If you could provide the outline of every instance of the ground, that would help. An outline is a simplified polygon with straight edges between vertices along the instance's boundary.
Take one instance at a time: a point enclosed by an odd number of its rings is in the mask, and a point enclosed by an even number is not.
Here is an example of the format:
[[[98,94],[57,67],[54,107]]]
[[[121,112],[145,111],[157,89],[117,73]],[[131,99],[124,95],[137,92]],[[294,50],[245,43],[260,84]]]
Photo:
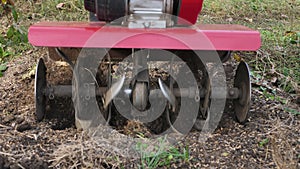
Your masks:
[[[64,110],[66,115],[59,117],[52,117],[37,123],[34,114],[35,110],[34,101],[34,70],[37,59],[41,57],[47,58],[47,51],[42,48],[35,48],[31,47],[23,51],[21,55],[7,62],[8,69],[4,72],[4,76],[0,78],[0,168],[111,168],[115,167],[124,168],[141,167],[145,161],[141,154],[141,159],[126,158],[115,154],[103,148],[92,140],[87,133],[76,129],[71,119],[75,112],[71,109]],[[300,168],[300,124],[299,108],[300,104],[296,94],[287,92],[272,83],[272,79],[262,79],[257,75],[252,75],[252,102],[248,120],[244,126],[234,121],[232,111],[225,112],[218,127],[212,134],[208,135],[208,140],[204,143],[199,141],[199,132],[193,129],[180,143],[176,144],[176,149],[181,152],[188,151],[187,158],[171,158],[171,162],[159,167],[164,168],[290,168]],[[66,65],[46,59],[48,70],[48,77],[53,84],[64,83],[70,83],[70,78],[65,77],[69,72],[56,70],[67,70]],[[255,53],[246,53],[240,52],[236,54],[244,58],[252,63],[252,69],[256,69],[250,57],[261,56],[267,59],[268,47],[264,46],[261,50]],[[220,21],[212,14],[204,10],[204,21],[213,20]],[[71,100],[64,100],[63,103],[52,101],[52,105],[60,104],[59,108],[69,107],[63,104],[71,104]],[[266,90],[276,91],[276,96],[282,99],[274,99],[266,94]],[[232,16],[220,17],[225,20],[235,21],[236,13]],[[7,30],[7,21],[3,16],[2,23],[3,30]],[[46,15],[44,6],[42,13],[30,13],[31,18],[35,15]],[[219,9],[218,3],[205,5]],[[77,4],[66,2],[66,8]],[[72,15],[60,19],[72,20]],[[56,17],[63,15],[62,9]],[[300,53],[295,46],[294,51]],[[31,3],[38,3],[34,1],[27,1]],[[220,16],[225,11],[221,10]],[[254,17],[252,22],[258,19]],[[39,19],[33,19],[33,23]],[[233,58],[231,62],[237,62]]]

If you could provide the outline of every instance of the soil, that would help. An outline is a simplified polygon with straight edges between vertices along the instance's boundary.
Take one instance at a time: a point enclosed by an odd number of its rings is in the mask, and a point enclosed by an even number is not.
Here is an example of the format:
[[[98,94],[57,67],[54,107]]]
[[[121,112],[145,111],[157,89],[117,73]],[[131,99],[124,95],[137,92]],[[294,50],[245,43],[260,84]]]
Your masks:
[[[45,58],[48,71],[48,79],[53,84],[70,84],[71,73],[66,64],[49,60],[45,49],[35,49],[8,63],[8,69],[1,79],[0,88],[0,168],[96,168],[110,168],[122,166],[126,168],[138,167],[139,160],[121,157],[117,160],[112,160],[112,154],[93,143],[85,132],[76,129],[74,123],[74,112],[71,99],[56,99],[48,103],[46,119],[38,123],[35,118],[34,93],[34,68],[39,57]],[[199,132],[193,129],[177,146],[183,145],[187,146],[190,154],[189,160],[173,162],[168,166],[162,168],[269,168],[300,168],[300,116],[285,111],[286,106],[299,111],[299,103],[289,95],[285,93],[280,93],[281,97],[287,98],[290,102],[284,106],[281,102],[266,99],[257,87],[253,87],[252,92],[252,103],[248,121],[242,126],[233,119],[233,113],[230,109],[224,113],[218,128],[211,134],[206,142],[199,141]],[[130,126],[124,133],[133,133],[127,130],[135,131],[135,127]]]

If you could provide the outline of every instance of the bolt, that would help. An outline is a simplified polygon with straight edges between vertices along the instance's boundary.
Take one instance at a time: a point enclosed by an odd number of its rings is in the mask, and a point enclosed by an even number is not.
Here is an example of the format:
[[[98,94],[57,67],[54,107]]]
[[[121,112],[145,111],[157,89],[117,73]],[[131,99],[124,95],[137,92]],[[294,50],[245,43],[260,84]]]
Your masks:
[[[55,98],[54,94],[52,92],[51,94],[50,92],[49,97],[50,100],[54,100]]]
[[[234,90],[231,90],[230,88],[229,95],[232,96],[235,94]]]

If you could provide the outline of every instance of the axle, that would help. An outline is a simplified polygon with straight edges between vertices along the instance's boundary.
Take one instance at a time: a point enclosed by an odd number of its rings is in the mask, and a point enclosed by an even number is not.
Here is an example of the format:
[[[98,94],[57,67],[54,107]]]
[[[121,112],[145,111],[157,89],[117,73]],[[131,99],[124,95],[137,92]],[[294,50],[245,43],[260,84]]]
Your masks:
[[[54,99],[56,97],[72,97],[72,85],[57,85],[55,86],[48,86],[43,90],[43,94],[50,99]],[[195,92],[195,88],[191,87],[192,88],[184,88],[178,89],[180,88],[175,88],[173,89],[173,93],[175,97],[183,97],[194,98],[198,97]],[[240,92],[238,88],[229,88],[227,91],[227,99],[237,99],[239,98],[239,94]],[[96,87],[94,96],[103,96],[110,89],[107,87]],[[216,99],[221,98],[217,96],[221,96],[223,92],[222,89],[215,88],[212,96],[210,97]],[[121,89],[121,93],[129,95],[133,94],[131,89],[125,89],[122,91]],[[205,97],[206,91],[205,89],[200,89],[200,93],[199,94],[201,99]],[[90,94],[93,92],[92,90],[87,88],[86,93],[85,95]],[[164,98],[164,96],[162,93],[158,95],[160,98]]]

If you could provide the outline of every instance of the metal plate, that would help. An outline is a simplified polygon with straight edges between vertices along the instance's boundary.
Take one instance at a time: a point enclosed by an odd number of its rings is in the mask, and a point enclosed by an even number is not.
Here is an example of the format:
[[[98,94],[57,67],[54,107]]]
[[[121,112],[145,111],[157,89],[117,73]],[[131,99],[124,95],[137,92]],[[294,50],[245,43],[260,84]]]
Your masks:
[[[246,122],[248,116],[248,112],[250,108],[251,94],[251,90],[250,73],[248,65],[245,62],[241,61],[236,71],[236,73],[234,81],[234,87],[238,88],[239,90],[239,98],[234,100],[233,99],[233,104],[235,112],[235,116],[237,121],[242,124]]]
[[[36,116],[38,121],[42,121],[45,115],[45,110],[46,104],[44,91],[46,86],[46,68],[44,62],[42,58],[40,58],[37,64],[35,78],[35,100],[36,112]]]
[[[191,27],[180,27],[164,29],[130,29],[126,27],[114,26],[105,26],[105,23],[101,22],[97,23],[79,22],[41,22],[31,26],[29,30],[28,36],[30,43],[35,46],[58,47],[75,47],[98,48],[125,48],[129,49],[133,48],[152,49],[201,50],[216,50],[249,51],[256,51],[261,45],[260,33],[244,26],[239,25],[217,24],[202,24]]]

